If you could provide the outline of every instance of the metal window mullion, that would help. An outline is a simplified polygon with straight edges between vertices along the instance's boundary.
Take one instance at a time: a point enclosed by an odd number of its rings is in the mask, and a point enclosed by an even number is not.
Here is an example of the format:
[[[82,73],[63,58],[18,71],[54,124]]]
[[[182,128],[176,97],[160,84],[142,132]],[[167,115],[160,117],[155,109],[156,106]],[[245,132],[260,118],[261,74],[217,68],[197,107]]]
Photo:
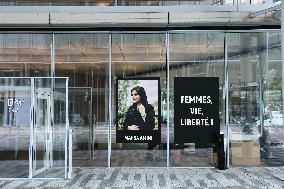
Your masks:
[[[55,126],[54,121],[54,97],[55,83],[54,79],[55,75],[55,35],[56,34],[52,33],[51,51],[51,69],[50,76],[52,77],[51,82],[51,87],[52,95],[50,99],[50,106],[52,106],[48,108],[50,108],[51,117],[47,119],[51,119],[51,122],[48,133],[49,137],[49,142],[50,146],[48,153],[49,160],[48,167],[53,167],[53,130]],[[69,101],[65,102],[68,103],[68,102]],[[67,165],[66,166],[67,168]]]
[[[167,168],[171,167],[170,166],[170,147],[169,143],[170,135],[169,137],[170,133],[169,127],[170,123],[169,108],[170,99],[169,101],[169,98],[170,93],[169,84],[169,72],[170,74],[169,69],[170,71],[169,62],[170,62],[169,59],[169,34],[167,31],[166,36],[166,57],[167,73],[166,71],[167,79]]]
[[[284,74],[284,48],[283,50],[284,46],[284,20],[283,22],[284,16],[284,3],[282,0],[281,5],[281,50],[282,66],[282,78],[281,76],[282,82],[282,115],[284,116],[284,90],[283,91],[284,87],[284,82],[283,78]]]
[[[108,118],[109,116],[108,125],[108,167],[111,167],[111,133],[112,115],[111,107],[112,103],[111,99],[112,93],[112,89],[111,91],[112,83],[112,70],[111,72],[112,67],[111,62],[112,64],[112,48],[112,34],[109,34],[109,40],[108,44],[109,56],[109,88],[108,93],[109,91],[108,98],[109,96],[108,109]]]
[[[95,140],[94,127],[97,125],[95,125],[96,123],[92,121],[95,119],[91,119],[94,117],[92,117],[93,111],[93,89],[91,86],[90,91],[91,91],[90,94],[91,92],[90,99],[90,113],[89,117],[90,115],[91,131],[91,159],[94,160],[95,152],[95,145],[94,147]],[[92,81],[93,83],[93,80]],[[92,85],[93,87],[93,84]]]
[[[225,90],[225,127],[226,145],[225,147],[226,151],[226,162],[228,169],[230,165],[230,152],[229,145],[230,141],[229,124],[229,107],[228,109],[229,103],[229,87],[228,70],[228,54],[227,33],[225,33],[224,43],[225,49],[224,47],[225,63],[225,74],[224,72],[225,78],[225,88],[222,90]]]
[[[258,58],[259,70],[259,75],[258,75],[257,79],[259,83],[259,110],[260,128],[260,137],[264,136],[263,135],[264,121],[264,112],[265,114],[264,107],[264,88],[263,67],[264,67],[262,61],[261,62]],[[268,34],[266,31],[266,53],[268,53]],[[265,57],[266,59],[268,65],[268,56]]]
[[[48,133],[49,135],[49,140],[50,148],[48,153],[49,159],[49,167],[53,167],[53,130],[55,126],[54,121],[54,99],[55,83],[54,79],[55,75],[55,35],[53,31],[52,35],[51,50],[51,71],[50,76],[52,77],[51,82],[51,88],[52,94],[50,104],[51,105],[50,109],[51,117],[50,115],[51,122]],[[68,102],[69,101],[65,102],[68,103]]]
[[[73,178],[72,177],[72,173],[73,169],[72,165],[73,167],[72,160],[72,152],[73,146],[72,141],[73,143],[73,137],[72,139],[73,135],[73,131],[72,129],[68,129],[68,149],[69,163],[68,178],[69,179]]]
[[[55,77],[55,35],[56,34],[52,33],[52,37],[51,50],[51,74],[50,72],[51,76],[51,77]]]
[[[66,108],[65,113],[66,111],[65,116],[65,179],[67,179],[69,174],[68,174],[70,171],[70,164],[69,166],[69,170],[68,167],[68,160],[69,159],[70,162],[70,157],[68,159],[68,137],[69,131],[69,127],[68,120],[69,122],[68,113],[68,78],[64,81],[66,82],[65,85],[65,92],[66,90],[65,99],[65,110]]]
[[[45,126],[45,143],[46,149],[44,161],[44,168],[47,169],[50,167],[50,148],[49,148],[50,143],[49,139],[50,141],[50,129],[51,125],[50,127],[51,121],[50,123],[51,117],[50,118],[51,114],[51,109],[50,105],[51,101],[51,96],[48,96],[46,100],[46,104],[47,116],[45,118],[46,121]]]
[[[31,94],[31,98],[30,113],[30,137],[29,154],[29,178],[32,178],[33,176],[33,146],[34,140],[33,142],[34,132],[34,79],[32,78],[30,79],[31,85],[30,90]]]
[[[68,89],[69,85],[69,78],[66,78],[66,114],[65,114],[66,116],[65,120],[67,129],[69,132],[69,87]],[[71,149],[71,153],[69,153],[69,155],[71,154],[71,156],[69,156],[69,174],[70,172],[69,176],[72,177],[70,176],[72,173],[72,160],[73,162],[72,154],[72,149],[73,148],[69,149],[69,152]],[[72,147],[72,143],[71,143],[71,147]],[[72,138],[71,141],[72,142]],[[71,179],[70,177],[69,179]],[[67,133],[66,134],[67,136]]]

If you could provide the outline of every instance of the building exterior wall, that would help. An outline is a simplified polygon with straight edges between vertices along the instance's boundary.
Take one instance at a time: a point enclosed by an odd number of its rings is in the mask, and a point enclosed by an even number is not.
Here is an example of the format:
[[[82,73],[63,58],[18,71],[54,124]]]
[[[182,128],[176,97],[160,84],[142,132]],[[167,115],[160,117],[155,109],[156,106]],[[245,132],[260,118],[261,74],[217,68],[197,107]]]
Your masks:
[[[0,34],[2,47],[0,77],[33,77],[44,76],[69,77],[69,114],[70,128],[74,129],[73,146],[73,165],[91,167],[112,165],[117,166],[138,167],[142,166],[162,167],[167,166],[176,167],[200,167],[213,166],[213,159],[214,153],[210,144],[199,144],[189,143],[175,146],[173,139],[174,126],[173,121],[173,80],[175,76],[190,77],[219,77],[220,87],[220,106],[221,132],[225,134],[228,160],[228,166],[268,166],[283,165],[282,147],[284,136],[283,119],[281,115],[282,105],[281,84],[282,80],[281,65],[280,30],[256,31],[250,32],[246,31],[238,32],[210,31],[131,32],[109,33],[92,32],[84,33],[49,33],[43,34],[37,33],[31,34],[13,33]],[[116,143],[115,134],[116,97],[115,77],[159,77],[161,81],[161,88],[162,108],[161,117],[162,123],[161,132],[162,142],[150,151],[147,144],[128,144]],[[167,143],[171,144],[169,154],[167,156]],[[15,150],[10,142],[11,153]],[[226,95],[225,86],[228,86],[228,94]],[[167,74],[169,78],[169,89],[167,83]],[[165,58],[168,51],[169,59]],[[167,92],[170,98],[167,102]],[[112,148],[107,148],[110,142]],[[165,40],[168,35],[169,43]],[[108,120],[111,113],[112,120]],[[109,94],[112,100],[108,101]],[[166,106],[169,101],[169,110]],[[113,84],[109,86],[110,79]]]
[[[213,144],[186,143],[182,144],[174,144],[174,77],[219,77],[219,103],[220,127],[225,139],[226,166],[283,166],[283,152],[284,135],[283,114],[281,37],[278,2],[259,1],[225,2],[194,1],[194,5],[181,1],[159,1],[157,6],[146,6],[158,3],[153,1],[142,2],[138,1],[110,1],[102,6],[106,2],[90,1],[74,1],[67,6],[60,1],[45,1],[40,4],[36,1],[9,1],[4,4],[0,0],[0,17],[0,82],[5,81],[0,96],[1,108],[0,115],[1,140],[0,145],[1,161],[15,162],[27,159],[30,148],[29,137],[30,127],[19,122],[18,118],[7,113],[5,102],[9,96],[18,95],[16,91],[9,93],[5,92],[7,86],[15,87],[18,82],[8,82],[2,78],[49,77],[57,77],[68,78],[68,96],[68,103],[57,100],[52,104],[54,116],[47,116],[47,102],[39,102],[35,125],[42,124],[44,128],[49,119],[54,125],[52,132],[61,142],[54,141],[50,158],[56,161],[64,160],[64,149],[61,135],[63,122],[68,123],[73,132],[72,162],[75,167],[203,167],[216,166],[216,153]],[[143,78],[156,77],[160,78],[161,114],[161,142],[157,144],[116,143],[116,126],[117,96],[116,78]],[[47,146],[43,136],[38,137],[38,160],[45,160],[44,152]],[[218,28],[239,28],[243,30],[215,30]],[[28,135],[23,136],[19,135],[20,130]],[[189,29],[200,26],[201,30]],[[10,136],[9,140],[5,140],[5,135]],[[257,26],[260,30],[251,30]],[[18,141],[25,141],[20,146]],[[0,173],[0,177],[8,177]],[[53,82],[45,83],[54,85]],[[29,173],[25,172],[24,177]]]

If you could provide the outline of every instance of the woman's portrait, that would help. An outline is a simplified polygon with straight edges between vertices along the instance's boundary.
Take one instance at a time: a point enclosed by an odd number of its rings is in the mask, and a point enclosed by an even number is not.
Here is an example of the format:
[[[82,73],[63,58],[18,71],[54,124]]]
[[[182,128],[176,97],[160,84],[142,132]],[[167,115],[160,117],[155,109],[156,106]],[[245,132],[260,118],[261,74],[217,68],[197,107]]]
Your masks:
[[[146,93],[144,88],[140,86],[135,86],[131,91],[131,95],[133,103],[128,109],[126,117],[123,124],[124,128],[124,130],[153,130],[155,127],[155,120],[154,118],[155,114],[153,106],[150,104],[148,104],[147,97]]]
[[[159,95],[159,85],[158,80],[140,79],[135,80],[118,80],[118,112],[117,116],[118,120],[117,122],[118,126],[118,130],[139,131],[144,131],[148,130],[149,131],[158,130],[158,109],[159,105],[158,101]]]

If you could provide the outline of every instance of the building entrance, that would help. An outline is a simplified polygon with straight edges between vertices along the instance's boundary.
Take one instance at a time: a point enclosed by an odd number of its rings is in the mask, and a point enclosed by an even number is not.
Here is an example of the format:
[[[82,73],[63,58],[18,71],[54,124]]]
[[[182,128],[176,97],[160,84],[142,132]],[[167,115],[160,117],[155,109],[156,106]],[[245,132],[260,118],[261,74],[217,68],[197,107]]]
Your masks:
[[[4,78],[0,78],[1,106],[1,116],[2,120],[1,135],[1,141],[0,145],[1,157],[0,164],[4,171],[1,171],[0,177],[5,178],[27,178],[40,177],[62,178],[67,177],[67,138],[68,125],[67,108],[68,95],[67,91],[68,83],[68,78],[28,78],[24,77],[20,78]],[[53,173],[56,168],[56,174]]]

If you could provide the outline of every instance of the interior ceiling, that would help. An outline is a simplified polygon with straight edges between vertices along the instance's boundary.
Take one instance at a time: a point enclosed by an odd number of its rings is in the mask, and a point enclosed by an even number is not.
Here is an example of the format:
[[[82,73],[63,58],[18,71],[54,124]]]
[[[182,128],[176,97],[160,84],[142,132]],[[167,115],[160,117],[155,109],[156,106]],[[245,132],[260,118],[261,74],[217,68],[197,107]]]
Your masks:
[[[150,62],[158,62],[165,61],[166,52],[166,48],[156,47],[135,47],[134,51],[132,46],[120,49],[118,48],[112,48],[112,62],[135,62],[143,64],[143,61]],[[55,52],[56,56],[56,62],[60,63],[71,62],[78,63],[80,62],[85,63],[83,62],[93,63],[108,62],[108,49],[96,48],[88,49],[84,51],[79,51],[73,48],[65,49],[59,49],[57,48]],[[22,62],[50,62],[50,49],[37,49],[37,51],[33,51],[29,48],[0,48],[0,62],[13,62],[17,61]],[[215,47],[184,47],[172,48],[171,56],[176,60],[186,60],[202,58],[202,57],[219,56],[223,54],[223,47],[213,46]]]

